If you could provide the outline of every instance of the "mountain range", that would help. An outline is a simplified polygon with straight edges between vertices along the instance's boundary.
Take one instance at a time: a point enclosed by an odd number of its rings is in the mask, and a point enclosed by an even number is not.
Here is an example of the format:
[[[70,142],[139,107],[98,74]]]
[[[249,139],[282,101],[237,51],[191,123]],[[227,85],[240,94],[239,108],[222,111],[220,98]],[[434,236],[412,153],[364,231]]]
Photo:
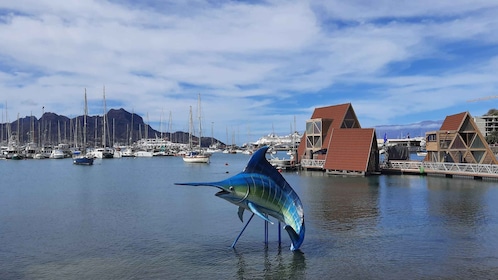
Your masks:
[[[436,121],[424,121],[416,123],[400,125],[380,125],[374,127],[376,131],[377,138],[383,138],[385,134],[388,139],[399,139],[411,137],[425,137],[426,132],[439,130],[444,120],[440,120]]]
[[[6,141],[9,135],[19,135],[19,143],[25,143],[31,142],[43,144],[74,143],[75,135],[77,135],[78,142],[82,142],[83,136],[83,128],[84,116],[79,116],[71,119],[51,112],[45,112],[39,120],[33,116],[27,116],[10,123],[10,128],[7,122],[0,125],[0,142]],[[181,131],[173,132],[160,132],[143,122],[143,118],[137,114],[131,113],[122,108],[118,109],[110,109],[106,116],[107,121],[106,130],[106,141],[107,145],[111,145],[115,143],[126,145],[133,143],[142,138],[149,138],[162,137],[177,143],[188,143],[189,139],[189,133]],[[377,138],[382,138],[385,136],[390,139],[395,139],[411,137],[424,136],[426,132],[438,130],[443,121],[423,121],[418,123],[394,125],[383,125],[375,126]],[[87,116],[87,143],[91,146],[102,146],[103,142],[103,116]],[[202,146],[206,147],[213,143],[220,143],[221,147],[226,145],[215,138],[207,137],[202,137]],[[193,142],[197,144],[198,138],[193,135]]]
[[[6,141],[10,136],[16,138],[16,134],[20,143],[24,143],[33,142],[38,144],[55,145],[59,143],[74,143],[76,138],[79,143],[83,142],[83,132],[84,116],[78,116],[73,119],[50,112],[45,112],[39,120],[33,116],[27,116],[10,123],[10,128],[8,123],[4,123],[0,125],[0,142]],[[137,114],[131,113],[121,108],[122,109],[110,109],[106,115],[106,145],[111,146],[115,143],[126,145],[133,143],[142,138],[151,138],[162,137],[177,143],[183,143],[185,144],[189,142],[189,133],[180,131],[174,132],[160,132],[143,122],[143,118]],[[104,124],[104,120],[103,116],[87,116],[87,122],[86,137],[88,146],[103,146]],[[202,146],[206,147],[213,143],[219,143],[224,146],[222,142],[210,137],[202,137]],[[198,144],[198,137],[193,136],[193,142]]]

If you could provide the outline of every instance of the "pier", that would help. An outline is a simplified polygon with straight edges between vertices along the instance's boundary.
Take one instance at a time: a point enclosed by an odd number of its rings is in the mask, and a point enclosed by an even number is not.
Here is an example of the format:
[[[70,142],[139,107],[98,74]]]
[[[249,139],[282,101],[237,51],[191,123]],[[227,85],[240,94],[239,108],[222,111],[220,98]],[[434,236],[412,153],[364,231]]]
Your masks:
[[[301,167],[304,169],[314,169],[323,170],[324,168],[325,160],[307,159],[302,159],[301,162]]]
[[[381,166],[382,174],[400,174],[406,173],[406,174],[439,175],[443,175],[450,178],[454,176],[468,177],[472,177],[475,179],[491,178],[498,179],[498,165],[494,164],[483,164],[461,163],[435,162],[409,161],[389,161]]]

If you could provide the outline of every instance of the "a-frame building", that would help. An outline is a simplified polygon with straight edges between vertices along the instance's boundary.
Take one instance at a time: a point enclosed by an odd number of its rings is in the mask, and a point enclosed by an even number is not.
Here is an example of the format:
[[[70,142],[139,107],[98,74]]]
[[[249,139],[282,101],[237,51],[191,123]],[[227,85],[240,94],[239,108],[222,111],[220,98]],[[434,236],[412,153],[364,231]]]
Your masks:
[[[311,168],[316,169],[316,165],[307,166],[302,163],[305,158],[307,162],[316,161],[324,162],[319,168],[333,174],[355,174],[366,175],[380,171],[379,162],[379,155],[377,141],[375,131],[373,128],[362,129],[351,104],[347,103],[333,106],[316,108],[311,117],[306,123],[306,130],[297,151],[297,159],[305,169]]]
[[[498,164],[497,160],[473,119],[468,112],[463,112],[458,114],[447,116],[441,126],[440,130],[426,133],[426,143],[427,155],[423,161],[436,162],[472,163],[481,164]]]

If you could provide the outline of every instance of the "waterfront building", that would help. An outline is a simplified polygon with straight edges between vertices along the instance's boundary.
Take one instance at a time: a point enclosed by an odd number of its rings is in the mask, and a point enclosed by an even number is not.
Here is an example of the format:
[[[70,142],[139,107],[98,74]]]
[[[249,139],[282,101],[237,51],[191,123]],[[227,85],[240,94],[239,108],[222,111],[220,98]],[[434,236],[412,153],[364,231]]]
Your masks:
[[[341,174],[364,175],[380,172],[379,159],[379,152],[375,130],[372,128],[361,128],[360,124],[351,104],[351,103],[337,105],[317,108],[316,107],[310,119],[306,121],[306,129],[297,151],[297,159],[302,168],[323,170],[330,174]]]
[[[484,137],[486,137],[492,133],[493,132],[498,131],[498,115],[483,115],[485,116],[475,117],[474,116],[474,120]]]
[[[427,154],[424,161],[433,162],[473,163],[476,164],[498,164],[498,161],[494,155],[486,141],[485,137],[481,132],[471,115],[467,111],[453,115],[447,116],[438,131],[426,132],[426,146]]]

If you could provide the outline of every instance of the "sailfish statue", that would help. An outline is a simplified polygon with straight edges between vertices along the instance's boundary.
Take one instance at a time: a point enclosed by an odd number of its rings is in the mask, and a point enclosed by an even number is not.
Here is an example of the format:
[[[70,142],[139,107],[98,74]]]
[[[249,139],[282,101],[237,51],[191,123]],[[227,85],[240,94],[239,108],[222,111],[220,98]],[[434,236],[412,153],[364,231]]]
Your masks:
[[[221,190],[215,195],[239,206],[238,215],[241,221],[243,221],[243,211],[247,210],[267,221],[273,224],[268,216],[272,216],[281,222],[285,224],[284,228],[288,233],[292,242],[290,249],[294,251],[299,249],[303,242],[305,234],[304,213],[302,204],[299,197],[283,177],[266,159],[266,153],[269,147],[263,147],[256,151],[251,158],[243,172],[222,181],[216,182],[182,183],[174,183],[178,185],[205,186],[217,187]]]

